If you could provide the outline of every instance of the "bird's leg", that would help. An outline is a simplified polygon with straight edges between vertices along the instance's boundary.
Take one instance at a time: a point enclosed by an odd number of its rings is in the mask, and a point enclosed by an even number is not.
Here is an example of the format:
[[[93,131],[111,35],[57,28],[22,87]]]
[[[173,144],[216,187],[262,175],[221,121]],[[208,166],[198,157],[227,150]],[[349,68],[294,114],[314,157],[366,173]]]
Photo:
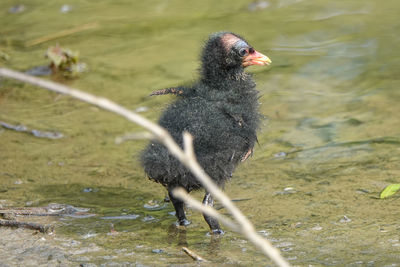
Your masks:
[[[184,226],[190,224],[190,223],[186,218],[185,212],[184,209],[184,202],[178,199],[173,196],[172,191],[175,188],[169,188],[168,191],[169,197],[174,207],[176,212],[176,216],[178,220],[178,225]]]
[[[220,227],[219,222],[215,219],[205,214],[203,214],[204,219],[205,219],[209,226],[213,234],[224,234],[224,232]],[[207,206],[213,207],[214,203],[214,201],[210,193],[206,192],[206,193],[203,200],[203,204]]]

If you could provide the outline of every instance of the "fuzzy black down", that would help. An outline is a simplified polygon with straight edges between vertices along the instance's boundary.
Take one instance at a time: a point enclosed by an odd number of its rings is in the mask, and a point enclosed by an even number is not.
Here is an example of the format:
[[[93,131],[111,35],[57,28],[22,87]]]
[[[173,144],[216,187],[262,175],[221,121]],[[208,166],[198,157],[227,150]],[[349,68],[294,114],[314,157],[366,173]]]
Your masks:
[[[258,95],[251,75],[244,72],[241,59],[235,48],[225,45],[222,37],[230,34],[239,38],[247,45],[243,38],[233,33],[222,32],[211,35],[203,50],[201,58],[200,80],[191,86],[175,88],[179,91],[178,99],[174,102],[164,111],[159,120],[159,124],[168,130],[177,143],[182,147],[182,132],[187,131],[194,136],[194,148],[197,159],[208,175],[219,185],[223,187],[225,183],[231,176],[239,162],[251,152],[257,139],[256,133],[260,120]],[[166,148],[156,141],[152,141],[141,154],[141,162],[147,175],[150,179],[160,183],[169,188],[180,186],[189,191],[200,188],[200,184],[192,174],[170,154]]]

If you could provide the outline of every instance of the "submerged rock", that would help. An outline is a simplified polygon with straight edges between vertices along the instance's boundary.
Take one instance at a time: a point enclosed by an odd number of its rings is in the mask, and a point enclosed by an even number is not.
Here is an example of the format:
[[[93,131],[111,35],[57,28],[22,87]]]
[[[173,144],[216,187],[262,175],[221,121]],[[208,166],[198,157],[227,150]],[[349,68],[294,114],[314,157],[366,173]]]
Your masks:
[[[141,216],[140,215],[134,214],[126,214],[128,215],[111,216],[106,216],[100,217],[100,219],[107,220],[132,220],[136,219]]]
[[[9,8],[9,13],[13,14],[20,13],[24,11],[25,11],[26,7],[26,6],[22,4],[18,4]]]
[[[7,129],[14,130],[20,132],[24,132],[29,133],[35,136],[35,137],[53,139],[59,139],[64,137],[63,133],[57,132],[43,131],[34,129],[30,129],[27,127],[23,125],[14,125],[1,121],[0,120],[0,125]]]
[[[47,66],[36,66],[24,72],[26,73],[26,74],[34,76],[48,76],[52,74],[52,69],[50,67],[46,65]]]

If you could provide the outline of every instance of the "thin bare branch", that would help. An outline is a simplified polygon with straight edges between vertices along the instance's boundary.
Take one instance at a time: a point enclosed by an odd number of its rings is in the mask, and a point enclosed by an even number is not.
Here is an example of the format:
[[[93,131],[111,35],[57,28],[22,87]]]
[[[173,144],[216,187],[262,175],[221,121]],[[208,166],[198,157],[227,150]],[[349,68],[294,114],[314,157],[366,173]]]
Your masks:
[[[207,261],[197,254],[191,250],[190,250],[186,247],[182,247],[182,250],[189,256],[194,260],[198,261],[207,262]]]
[[[187,157],[193,159],[195,159],[195,155],[193,145],[193,137],[189,132],[185,131],[183,133],[183,137],[184,151]]]
[[[162,142],[176,158],[192,172],[205,188],[209,192],[230,212],[240,225],[240,232],[245,236],[262,251],[274,261],[278,266],[285,267],[290,266],[288,262],[282,257],[277,249],[272,246],[270,242],[258,235],[250,222],[231,201],[218,187],[200,166],[194,157],[187,157],[187,155],[175,142],[168,132],[158,125],[115,103],[107,99],[94,96],[90,94],[59,84],[34,77],[4,68],[0,68],[0,76],[8,77],[42,87],[55,92],[66,94],[86,102],[97,106],[120,115],[125,118],[142,126],[152,132],[160,142]],[[187,139],[186,150],[190,152],[190,148]]]
[[[45,36],[29,41],[25,44],[25,47],[29,47],[45,42],[63,37],[79,32],[96,28],[100,25],[96,22],[92,23],[90,23],[82,25],[69,29],[64,30],[50,35]]]

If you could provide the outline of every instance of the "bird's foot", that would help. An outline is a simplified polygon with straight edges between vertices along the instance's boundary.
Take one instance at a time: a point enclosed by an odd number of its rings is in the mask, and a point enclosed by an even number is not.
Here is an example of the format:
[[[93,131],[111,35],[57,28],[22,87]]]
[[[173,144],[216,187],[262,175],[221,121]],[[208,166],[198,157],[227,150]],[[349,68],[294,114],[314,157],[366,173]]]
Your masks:
[[[183,220],[180,220],[176,222],[176,226],[186,226],[192,223],[190,221],[186,219],[181,219]]]
[[[213,235],[211,236],[221,236],[225,234],[225,232],[221,229],[215,229],[211,230],[211,232],[208,232],[207,235],[209,236]]]
[[[226,233],[221,229],[214,229],[213,231],[212,229],[212,234],[215,235],[223,235]]]

